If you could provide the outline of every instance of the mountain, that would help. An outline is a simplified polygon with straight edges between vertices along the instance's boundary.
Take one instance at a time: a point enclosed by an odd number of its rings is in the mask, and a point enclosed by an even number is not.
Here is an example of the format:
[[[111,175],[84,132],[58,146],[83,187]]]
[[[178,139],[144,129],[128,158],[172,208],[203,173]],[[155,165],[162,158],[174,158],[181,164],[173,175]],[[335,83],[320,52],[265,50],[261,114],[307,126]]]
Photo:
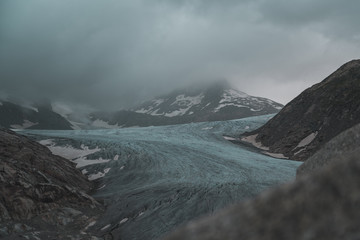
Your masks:
[[[97,215],[101,213],[102,206],[86,193],[93,189],[95,185],[87,180],[81,172],[75,168],[75,164],[66,159],[52,154],[48,148],[28,138],[5,129],[0,129],[0,234],[0,239],[21,239],[36,239],[81,239],[91,239],[91,234],[84,228],[96,219]]]
[[[317,158],[323,161],[328,158],[332,159],[326,166],[320,167],[318,171],[299,178],[293,183],[287,184],[265,192],[250,200],[236,204],[207,217],[189,223],[163,239],[166,240],[220,240],[224,239],[231,240],[241,239],[246,240],[302,240],[306,239],[310,240],[327,239],[335,240],[340,239],[359,239],[360,233],[360,163],[359,159],[360,149],[360,129],[358,125],[350,131],[345,132],[331,140],[333,146],[337,146],[337,151],[321,148]],[[345,149],[341,150],[341,146],[346,146],[350,143],[352,149]],[[356,142],[357,146],[351,143]]]
[[[282,107],[282,105],[266,98],[254,97],[233,88],[226,82],[221,81],[207,86],[193,87],[177,90],[169,94],[152,99],[143,103],[138,106],[126,111],[125,110],[112,113],[99,112],[91,114],[91,118],[95,126],[112,127],[149,126],[154,125],[163,125],[178,124],[194,122],[215,121],[235,119],[268,114],[277,113]]]
[[[354,60],[345,64],[321,82],[307,89],[289,103],[273,118],[263,126],[252,132],[245,134],[242,140],[249,142],[269,152],[292,159],[303,161],[316,152],[323,145],[336,135],[360,122],[360,60]]]
[[[184,89],[177,90],[167,95],[161,96],[145,102],[136,107],[126,110],[122,110],[114,112],[104,111],[99,111],[88,114],[89,110],[85,109],[78,111],[61,105],[56,103],[25,105],[18,104],[13,102],[0,100],[0,126],[13,129],[44,129],[61,130],[82,129],[113,128],[143,126],[154,126],[180,124],[194,122],[215,121],[236,119],[267,114],[276,113],[282,108],[281,104],[275,102],[265,98],[251,96],[235,89],[230,86],[227,82],[222,81],[206,86],[194,86]]]
[[[59,114],[53,111],[50,104],[37,104],[33,106],[24,106],[7,101],[0,101],[0,124],[2,127],[16,129],[45,129],[64,130],[68,130],[73,129],[71,123]]]

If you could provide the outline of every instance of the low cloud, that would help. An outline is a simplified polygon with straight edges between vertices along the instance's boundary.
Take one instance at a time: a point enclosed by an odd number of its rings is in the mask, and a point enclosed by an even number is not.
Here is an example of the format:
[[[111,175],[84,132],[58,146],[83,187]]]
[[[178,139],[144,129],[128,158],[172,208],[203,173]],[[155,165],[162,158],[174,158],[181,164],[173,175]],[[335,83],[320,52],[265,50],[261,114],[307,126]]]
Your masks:
[[[360,8],[359,1],[338,2],[334,0],[306,1],[295,3],[282,0],[268,1],[263,0],[247,1],[184,0],[180,1],[144,0],[103,1],[89,0],[45,0],[5,0],[0,3],[0,77],[2,94],[32,100],[45,99],[89,106],[100,109],[117,109],[131,106],[143,100],[195,82],[228,79],[241,90],[253,95],[264,96],[283,103],[290,100],[307,87],[321,80],[342,64],[360,55],[360,30],[357,25],[360,19],[356,10]]]

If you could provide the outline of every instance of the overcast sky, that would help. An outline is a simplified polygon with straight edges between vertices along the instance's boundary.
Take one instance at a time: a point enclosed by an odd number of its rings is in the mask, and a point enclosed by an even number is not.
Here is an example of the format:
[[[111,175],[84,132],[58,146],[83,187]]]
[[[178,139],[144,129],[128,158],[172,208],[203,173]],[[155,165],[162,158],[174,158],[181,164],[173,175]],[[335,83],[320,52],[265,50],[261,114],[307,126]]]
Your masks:
[[[296,1],[282,0],[0,0],[0,95],[20,97],[33,100],[48,99],[64,102],[68,104],[80,104],[105,109],[118,109],[197,81],[212,81],[216,79],[227,79],[239,89],[251,95],[266,97],[285,104],[306,88],[320,81],[347,61],[360,58],[360,0],[300,0]]]

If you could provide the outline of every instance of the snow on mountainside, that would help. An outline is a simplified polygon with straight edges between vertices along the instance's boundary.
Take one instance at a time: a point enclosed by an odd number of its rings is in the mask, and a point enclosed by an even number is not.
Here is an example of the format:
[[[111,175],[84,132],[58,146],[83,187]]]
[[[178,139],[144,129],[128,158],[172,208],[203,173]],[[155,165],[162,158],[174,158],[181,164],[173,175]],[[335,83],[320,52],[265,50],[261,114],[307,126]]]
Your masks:
[[[230,108],[234,111],[245,111],[270,113],[276,112],[282,108],[282,105],[268,99],[251,96],[238,90],[232,88],[226,83],[219,82],[221,83],[216,83],[208,88],[195,90],[179,90],[167,95],[153,99],[140,105],[139,107],[133,109],[134,112],[148,114],[154,116],[163,116],[168,117],[183,116],[202,113],[200,112],[217,113]]]
[[[254,97],[233,88],[226,82],[216,82],[210,85],[193,87],[177,90],[169,94],[155,98],[129,110],[124,110],[112,113],[106,112],[97,112],[90,115],[93,128],[100,125],[106,128],[141,126],[152,126],[181,124],[193,122],[218,121],[229,120],[276,113],[282,108],[282,105],[266,98]]]
[[[93,112],[94,110],[89,107],[83,106],[69,106],[62,103],[53,102],[39,105],[27,103],[26,105],[21,105],[5,101],[0,101],[0,125],[7,128],[26,129],[88,129],[111,128],[154,126],[181,124],[193,122],[219,121],[244,118],[254,116],[277,113],[282,107],[282,105],[266,98],[254,97],[233,88],[227,83],[222,81],[213,83],[206,86],[192,86],[188,88],[174,91],[171,93],[151,100],[129,110],[122,110],[114,112]]]

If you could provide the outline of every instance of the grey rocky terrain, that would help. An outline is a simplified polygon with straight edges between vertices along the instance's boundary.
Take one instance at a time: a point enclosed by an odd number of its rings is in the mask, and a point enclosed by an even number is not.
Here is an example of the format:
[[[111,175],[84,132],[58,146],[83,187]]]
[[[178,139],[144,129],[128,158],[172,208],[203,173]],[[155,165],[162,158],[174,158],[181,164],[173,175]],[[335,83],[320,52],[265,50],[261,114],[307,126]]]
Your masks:
[[[5,129],[0,129],[0,239],[91,239],[92,235],[87,227],[93,223],[102,211],[102,206],[87,193],[93,189],[94,185],[86,179],[73,163],[61,157],[53,155],[47,148],[25,137]]]
[[[355,152],[360,148],[360,124],[359,124],[341,133],[327,143],[318,151],[304,162],[297,170],[297,178],[304,175],[308,175],[316,171],[329,164],[333,161],[340,159],[345,155],[350,153]]]
[[[73,130],[72,125],[69,121],[59,114],[53,111],[52,107],[50,103],[35,104],[32,106],[24,106],[8,101],[4,101],[0,99],[0,126],[11,129],[43,129],[66,130]]]
[[[294,182],[266,192],[251,200],[233,206],[221,211],[216,214],[190,223],[166,237],[165,240],[193,240],[218,240],[222,239],[233,240],[237,239],[256,240],[264,239],[268,240],[295,239],[307,240],[332,239],[360,239],[360,163],[359,159],[360,153],[359,137],[360,133],[360,126],[358,125],[335,138],[311,158],[312,166],[318,166],[317,172],[304,174]],[[303,172],[310,171],[304,168]]]
[[[249,136],[253,136],[260,145],[268,148],[270,153],[279,153],[290,159],[299,160],[303,161],[309,157],[322,147],[328,141],[343,131],[355,125],[360,122],[360,60],[354,60],[345,64],[323,81],[307,89],[289,103],[272,119],[262,127],[245,135]]]

